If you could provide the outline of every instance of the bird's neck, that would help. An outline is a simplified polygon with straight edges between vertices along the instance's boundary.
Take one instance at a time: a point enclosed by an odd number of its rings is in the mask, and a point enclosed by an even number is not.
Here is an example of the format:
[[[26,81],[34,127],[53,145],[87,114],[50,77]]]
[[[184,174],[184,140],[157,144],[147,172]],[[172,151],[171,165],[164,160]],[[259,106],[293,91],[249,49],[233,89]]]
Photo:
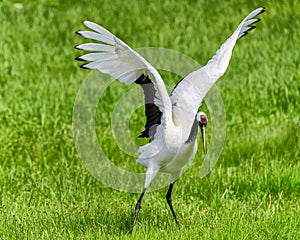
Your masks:
[[[189,143],[195,141],[196,137],[197,137],[198,129],[198,122],[195,116],[195,119],[191,128],[188,139],[184,142],[187,143]]]

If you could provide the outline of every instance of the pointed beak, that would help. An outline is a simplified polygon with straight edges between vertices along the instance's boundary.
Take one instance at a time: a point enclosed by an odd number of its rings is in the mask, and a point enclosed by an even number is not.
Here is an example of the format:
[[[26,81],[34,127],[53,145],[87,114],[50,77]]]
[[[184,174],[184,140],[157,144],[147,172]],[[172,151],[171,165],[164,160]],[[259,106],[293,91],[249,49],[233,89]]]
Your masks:
[[[199,124],[201,132],[202,138],[203,150],[206,155],[206,145],[205,132],[206,124]]]

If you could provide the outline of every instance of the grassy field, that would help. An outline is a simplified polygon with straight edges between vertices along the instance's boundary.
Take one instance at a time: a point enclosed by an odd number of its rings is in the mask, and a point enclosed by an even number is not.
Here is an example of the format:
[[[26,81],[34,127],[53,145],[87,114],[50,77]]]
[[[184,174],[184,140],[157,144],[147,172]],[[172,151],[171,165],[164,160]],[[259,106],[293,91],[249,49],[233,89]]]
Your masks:
[[[18,4],[5,0],[0,2],[0,207],[0,239],[300,239],[300,80],[300,1],[294,1],[222,1],[188,1],[184,4],[171,1],[156,1],[149,3],[140,1],[118,2],[92,0],[86,1],[22,1]],[[136,227],[131,235],[126,234],[131,225],[134,206],[139,194],[120,192],[110,188],[97,181],[84,166],[76,151],[72,131],[72,112],[77,93],[83,81],[90,72],[79,68],[79,63],[73,59],[80,54],[73,46],[85,41],[73,33],[83,28],[82,21],[88,19],[96,22],[107,28],[134,48],[147,47],[159,47],[173,49],[191,57],[201,64],[205,64],[223,42],[250,11],[261,6],[267,7],[256,29],[237,43],[229,68],[217,85],[226,109],[226,139],[222,153],[213,171],[203,179],[198,178],[203,156],[201,148],[192,166],[174,186],[173,203],[181,225],[180,229],[175,225],[165,199],[166,188],[146,193]],[[99,106],[97,113],[97,129],[99,141],[107,156],[118,166],[134,171],[144,171],[135,162],[135,157],[127,156],[114,144],[110,127],[111,113],[115,103],[127,90],[126,86],[115,83],[107,93],[107,102]],[[136,115],[131,120],[131,135],[139,135],[145,121]],[[173,75],[162,72],[168,84],[173,87],[180,79]]]

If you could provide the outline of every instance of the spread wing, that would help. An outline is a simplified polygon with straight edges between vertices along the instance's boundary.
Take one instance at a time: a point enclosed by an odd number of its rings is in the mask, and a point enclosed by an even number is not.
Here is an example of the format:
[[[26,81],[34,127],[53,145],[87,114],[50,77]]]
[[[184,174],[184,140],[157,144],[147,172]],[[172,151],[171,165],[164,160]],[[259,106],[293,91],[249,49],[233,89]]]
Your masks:
[[[160,124],[164,125],[172,121],[172,110],[170,97],[168,95],[164,82],[156,69],[141,56],[121,40],[104,28],[90,21],[83,21],[84,24],[93,31],[78,31],[77,33],[83,37],[98,41],[95,43],[86,43],[78,45],[74,48],[92,52],[78,57],[77,60],[86,61],[81,67],[89,69],[95,69],[103,73],[106,73],[122,82],[128,85],[134,82],[142,86],[145,97],[145,112],[147,119],[145,127],[145,131],[141,133],[140,137],[154,137],[156,126]]]
[[[171,99],[173,106],[173,112],[176,117],[182,124],[191,126],[192,122],[203,99],[210,89],[225,72],[228,66],[232,53],[232,51],[238,39],[244,36],[251,30],[255,28],[254,24],[260,21],[256,16],[264,12],[264,8],[258,8],[250,13],[240,24],[233,34],[227,39],[208,63],[203,67],[189,74],[181,81],[177,85],[171,94]]]

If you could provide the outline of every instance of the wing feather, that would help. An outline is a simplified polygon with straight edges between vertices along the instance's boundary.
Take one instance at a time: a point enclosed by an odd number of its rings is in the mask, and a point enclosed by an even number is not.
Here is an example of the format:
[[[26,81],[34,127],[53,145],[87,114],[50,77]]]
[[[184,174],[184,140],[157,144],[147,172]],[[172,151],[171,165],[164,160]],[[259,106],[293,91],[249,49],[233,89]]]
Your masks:
[[[155,90],[152,81],[147,76],[141,75],[135,82],[135,83],[140,85],[143,89],[144,93],[145,109],[146,121],[145,130],[143,131],[139,137],[143,137],[147,138],[151,137],[151,139],[153,139],[156,132],[156,128],[161,122],[161,116],[162,114],[158,107],[154,104],[155,92]]]
[[[112,53],[110,52],[115,52],[116,48],[113,46],[108,45],[104,44],[94,43],[84,43],[86,44],[81,44],[75,47],[77,48],[77,49],[89,51],[103,52]]]
[[[141,134],[142,137],[153,137],[154,132],[151,132],[151,126],[162,124],[164,127],[168,124],[172,124],[172,108],[171,101],[163,81],[157,70],[140,55],[121,40],[104,28],[90,21],[83,21],[84,25],[94,31],[77,31],[78,34],[86,38],[98,41],[99,43],[86,43],[78,45],[75,48],[94,52],[85,54],[76,58],[77,60],[86,61],[81,67],[89,69],[95,69],[103,73],[109,74],[111,76],[128,85],[134,82],[142,86],[145,96],[145,113],[147,118],[146,122],[145,129]]]
[[[99,34],[95,32],[89,31],[78,31],[77,34],[81,35],[83,37],[94,40],[102,42],[113,45],[114,43],[114,39],[108,36]]]
[[[192,126],[193,120],[200,105],[204,97],[216,82],[225,72],[228,66],[232,53],[233,48],[237,40],[247,34],[251,30],[255,28],[252,24],[259,22],[259,18],[254,18],[266,10],[263,8],[258,8],[250,13],[240,24],[233,34],[226,40],[208,63],[203,67],[187,75],[183,80],[178,83],[176,87],[172,92],[171,99],[173,106],[173,113],[180,122],[185,125]]]

